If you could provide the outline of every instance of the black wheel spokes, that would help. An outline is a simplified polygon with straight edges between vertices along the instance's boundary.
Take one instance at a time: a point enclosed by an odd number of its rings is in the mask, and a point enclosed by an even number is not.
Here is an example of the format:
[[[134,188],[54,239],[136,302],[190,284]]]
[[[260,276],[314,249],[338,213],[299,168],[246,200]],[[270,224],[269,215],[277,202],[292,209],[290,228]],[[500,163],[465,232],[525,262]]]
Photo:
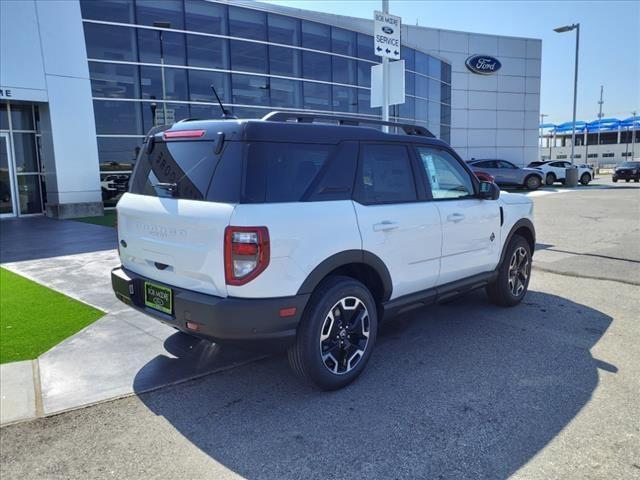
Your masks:
[[[345,374],[354,368],[362,357],[367,346],[369,334],[369,321],[368,312],[363,302],[354,297],[345,297],[334,305],[325,319],[321,333],[320,344],[323,364],[334,374]]]
[[[509,266],[508,279],[509,289],[514,296],[520,296],[525,289],[529,273],[529,263],[527,251],[522,247],[518,247],[512,255]]]

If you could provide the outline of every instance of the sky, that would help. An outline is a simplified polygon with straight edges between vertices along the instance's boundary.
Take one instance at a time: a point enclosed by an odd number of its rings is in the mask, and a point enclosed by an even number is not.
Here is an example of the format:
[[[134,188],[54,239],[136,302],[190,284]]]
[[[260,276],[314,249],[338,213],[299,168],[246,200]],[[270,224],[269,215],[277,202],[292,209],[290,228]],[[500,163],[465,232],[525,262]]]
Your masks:
[[[572,120],[575,31],[558,34],[552,28],[580,22],[580,48],[578,88],[577,119],[589,121],[597,118],[600,85],[604,86],[604,117],[629,118],[633,110],[640,111],[640,0],[621,1],[507,1],[467,1],[389,0],[389,12],[402,17],[402,23],[451,30],[542,39],[541,113],[548,114],[544,122],[559,123]],[[382,1],[354,0],[268,0],[272,3],[291,7],[372,19],[373,10],[381,10]]]

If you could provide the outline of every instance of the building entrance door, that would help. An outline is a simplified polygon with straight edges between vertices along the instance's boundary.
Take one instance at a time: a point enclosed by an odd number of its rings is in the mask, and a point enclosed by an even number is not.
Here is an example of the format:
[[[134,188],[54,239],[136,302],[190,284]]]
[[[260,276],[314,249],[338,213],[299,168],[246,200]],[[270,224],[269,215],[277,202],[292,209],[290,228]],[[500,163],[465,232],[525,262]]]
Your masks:
[[[39,147],[39,135],[37,130],[36,111],[33,104],[16,104],[0,103],[0,217],[10,217],[30,215],[43,213],[43,187]]]
[[[9,143],[9,133],[0,133],[0,217],[11,217],[16,215],[15,194],[15,190],[13,168],[13,162],[11,156],[11,151]]]

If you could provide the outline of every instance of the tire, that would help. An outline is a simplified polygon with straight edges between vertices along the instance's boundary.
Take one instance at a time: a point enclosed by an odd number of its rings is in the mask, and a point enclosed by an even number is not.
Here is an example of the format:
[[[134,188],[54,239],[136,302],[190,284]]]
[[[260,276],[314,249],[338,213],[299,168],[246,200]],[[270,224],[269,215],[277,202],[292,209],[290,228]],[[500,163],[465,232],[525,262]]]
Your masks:
[[[342,388],[354,381],[364,370],[374,347],[377,336],[378,325],[376,304],[369,290],[361,283],[349,277],[340,276],[326,278],[315,290],[300,322],[294,344],[288,349],[288,357],[291,368],[297,376],[323,390],[334,390]]]
[[[625,182],[628,183],[630,182],[630,179],[625,179]]]
[[[554,173],[548,173],[545,178],[545,181],[546,185],[553,185],[556,181],[556,177]]]
[[[499,306],[508,307],[514,306],[520,303],[527,293],[531,270],[531,248],[525,238],[519,235],[514,235],[507,248],[503,261],[498,269],[498,275],[495,281],[486,287],[486,291],[491,302]]]
[[[542,183],[541,178],[537,175],[530,175],[525,179],[524,183],[525,187],[529,190],[536,190],[540,187]]]
[[[636,183],[639,183],[640,182],[640,178],[638,178],[634,179],[635,184]]]
[[[615,183],[617,183],[618,179],[617,178],[613,178],[612,181]]]
[[[580,178],[580,183],[585,186],[588,185],[591,180],[591,176],[590,174],[585,172],[585,173],[582,174]]]

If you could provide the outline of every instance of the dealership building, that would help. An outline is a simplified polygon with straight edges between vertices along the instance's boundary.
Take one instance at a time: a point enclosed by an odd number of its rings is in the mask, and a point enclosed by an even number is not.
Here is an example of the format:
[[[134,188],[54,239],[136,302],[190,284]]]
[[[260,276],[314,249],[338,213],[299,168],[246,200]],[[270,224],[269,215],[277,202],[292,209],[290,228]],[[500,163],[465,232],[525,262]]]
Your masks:
[[[213,83],[224,105],[240,118],[260,118],[273,109],[380,118],[382,109],[370,107],[371,67],[382,60],[374,54],[373,20],[327,14],[249,1],[173,0],[1,0],[0,5],[0,213],[3,218],[43,213],[55,217],[94,215],[113,207],[124,190],[146,132],[154,125],[189,118],[215,118],[221,116],[210,87]],[[502,158],[523,166],[539,158],[538,145],[541,57],[541,40],[402,25],[401,57],[405,62],[405,103],[391,107],[390,119],[425,126],[437,137],[449,142],[463,158]]]

